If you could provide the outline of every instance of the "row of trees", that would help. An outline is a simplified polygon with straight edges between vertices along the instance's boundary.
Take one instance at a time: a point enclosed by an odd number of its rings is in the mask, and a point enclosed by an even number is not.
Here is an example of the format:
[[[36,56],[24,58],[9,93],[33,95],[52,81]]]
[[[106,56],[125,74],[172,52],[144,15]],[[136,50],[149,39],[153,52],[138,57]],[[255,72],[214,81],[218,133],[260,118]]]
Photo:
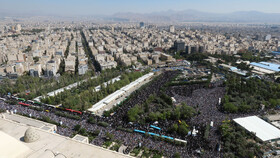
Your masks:
[[[96,61],[92,52],[90,48],[89,47],[88,42],[87,42],[84,34],[82,30],[80,30],[82,39],[82,44],[84,48],[84,50],[87,55],[87,56],[91,58],[91,60],[89,60],[89,66],[97,72],[100,72],[101,71],[101,67],[99,63],[99,62]]]
[[[245,61],[255,62],[266,61],[270,60],[272,58],[270,57],[266,57],[266,54],[264,53],[259,53],[255,54],[252,52],[246,50],[242,50],[238,52],[238,55],[242,56],[240,58]]]
[[[77,87],[73,89],[69,90],[67,90],[52,97],[46,97],[40,101],[49,104],[57,105],[62,103],[63,107],[78,110],[85,110],[87,109],[108,95],[112,93],[126,85],[135,80],[143,75],[141,72],[137,72],[123,73],[121,76],[121,80],[114,83],[111,83],[106,86],[103,83],[108,81],[113,78],[120,74],[115,71],[101,75],[95,79],[89,80],[88,81],[81,84]],[[99,85],[101,85],[101,89],[97,92],[95,91],[95,87]]]
[[[224,154],[224,157],[233,158],[238,157],[247,158],[262,157],[262,152],[260,149],[260,145],[258,145],[259,141],[253,134],[249,133],[248,133],[242,128],[236,125],[232,122],[226,119],[220,127],[220,131],[222,135],[222,150]]]
[[[223,99],[223,108],[225,111],[233,113],[238,112],[247,112],[259,110],[264,104],[266,108],[274,108],[279,105],[280,105],[280,85],[276,83],[266,81],[255,78],[244,79],[239,76],[235,75],[228,75],[226,83],[226,94]]]
[[[89,72],[83,76],[74,75],[70,74],[65,74],[63,75],[58,78],[54,78],[48,79],[44,78],[34,77],[27,75],[20,76],[16,81],[14,81],[10,79],[6,79],[2,80],[1,84],[0,93],[2,95],[7,95],[7,93],[11,93],[13,94],[17,93],[21,97],[27,99],[32,99],[38,96],[46,94],[51,91],[61,88],[81,80],[88,78],[92,76],[92,72]]]
[[[217,58],[218,58],[225,61],[225,63],[230,63],[234,64],[239,58],[242,60],[246,61],[255,62],[266,61],[272,58],[265,57],[265,55],[263,54],[255,54],[252,52],[245,50],[242,51],[238,52],[238,55],[241,57],[236,57],[231,55],[219,54],[213,54],[210,56]]]

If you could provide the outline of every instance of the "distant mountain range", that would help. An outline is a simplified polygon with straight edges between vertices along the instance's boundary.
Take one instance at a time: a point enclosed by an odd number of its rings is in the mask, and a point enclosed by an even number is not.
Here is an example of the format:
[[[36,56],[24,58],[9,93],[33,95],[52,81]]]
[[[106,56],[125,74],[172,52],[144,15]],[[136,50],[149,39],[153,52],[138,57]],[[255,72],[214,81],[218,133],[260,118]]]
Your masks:
[[[3,11],[0,11],[0,18],[7,17],[11,17],[15,18],[22,17],[30,17],[37,16],[52,17],[61,19],[65,18],[69,20],[71,17],[74,21],[77,19],[86,18],[88,19],[115,22],[140,22],[140,21],[156,23],[159,22],[173,22],[171,23],[178,22],[217,22],[250,23],[275,23],[280,24],[280,13],[266,13],[255,11],[244,11],[229,13],[213,13],[205,12],[194,10],[187,10],[181,11],[167,10],[167,11],[148,13],[142,13],[144,14],[138,13],[126,12],[118,13],[111,15],[82,15],[70,16],[56,15],[36,12],[20,14],[18,13],[7,13]]]
[[[118,13],[111,16],[114,18],[116,18],[128,21],[137,21],[158,22],[224,22],[257,23],[280,23],[280,13],[266,13],[255,11],[247,11],[228,13],[212,13],[204,12],[193,10],[177,11],[169,10],[167,11],[161,12],[157,12],[144,14],[127,12],[128,13]]]

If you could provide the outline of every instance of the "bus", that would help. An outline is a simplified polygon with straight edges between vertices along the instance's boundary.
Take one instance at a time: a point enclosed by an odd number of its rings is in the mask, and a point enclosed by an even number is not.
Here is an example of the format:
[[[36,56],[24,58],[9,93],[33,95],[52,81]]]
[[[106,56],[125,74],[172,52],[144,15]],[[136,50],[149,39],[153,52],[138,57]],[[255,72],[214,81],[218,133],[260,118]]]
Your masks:
[[[140,130],[134,129],[134,132],[145,134],[147,132]]]
[[[160,136],[163,138],[165,138],[173,140],[175,138],[167,136],[163,135]]]
[[[41,103],[37,101],[34,101],[34,105],[35,104],[41,105]]]
[[[156,136],[160,137],[160,135],[155,133],[149,132],[147,133],[152,136]]]
[[[180,142],[187,144],[187,141],[175,138],[174,140]]]
[[[18,104],[25,106],[32,106],[30,104],[26,104],[26,103],[19,102]]]
[[[18,100],[26,102],[24,101],[27,101],[23,98],[18,98]]]
[[[82,112],[75,110],[65,108],[66,111],[74,112],[75,113],[82,114]]]
[[[77,113],[81,115],[83,113],[81,111],[73,110],[72,111],[72,112]]]
[[[158,130],[160,130],[162,129],[158,127],[153,125],[150,125],[150,127]]]
[[[34,104],[34,101],[30,100],[27,100],[28,102]]]

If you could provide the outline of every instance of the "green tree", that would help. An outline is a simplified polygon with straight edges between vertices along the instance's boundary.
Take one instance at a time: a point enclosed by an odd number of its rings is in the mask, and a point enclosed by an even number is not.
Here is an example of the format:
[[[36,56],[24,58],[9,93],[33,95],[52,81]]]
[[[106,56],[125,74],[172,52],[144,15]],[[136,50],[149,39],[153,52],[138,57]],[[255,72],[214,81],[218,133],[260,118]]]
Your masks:
[[[188,131],[188,126],[185,121],[181,121],[183,122],[179,125],[178,129],[178,133],[182,135],[183,136],[187,135],[189,130]]]
[[[78,124],[74,126],[74,130],[77,131],[79,131],[81,129],[81,125]]]
[[[143,111],[139,105],[135,105],[137,106],[132,107],[127,113],[128,120],[131,122],[136,122],[134,121],[138,120],[139,116],[139,114],[143,112]]]
[[[224,110],[228,112],[235,113],[238,111],[238,107],[237,107],[232,103],[225,103],[224,106]]]
[[[172,156],[175,158],[180,158],[181,157],[179,153],[177,152]]]

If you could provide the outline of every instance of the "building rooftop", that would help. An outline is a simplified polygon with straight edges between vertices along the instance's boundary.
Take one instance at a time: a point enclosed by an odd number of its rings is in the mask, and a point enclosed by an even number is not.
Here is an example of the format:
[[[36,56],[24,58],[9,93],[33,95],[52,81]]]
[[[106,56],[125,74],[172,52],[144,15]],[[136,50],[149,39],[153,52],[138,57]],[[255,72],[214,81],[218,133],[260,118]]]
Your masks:
[[[5,133],[0,130],[0,140],[1,138],[0,144],[1,154],[0,152],[0,157],[5,158],[17,158],[25,156],[27,156],[27,152],[28,153],[32,151],[25,145],[18,140],[11,136]]]
[[[272,51],[273,55],[274,54],[280,55],[280,52],[278,51]]]
[[[251,116],[247,117],[234,119],[232,120],[243,127],[250,132],[256,133],[255,134],[256,136],[263,141],[267,141],[280,139],[280,130],[272,125],[256,116]]]
[[[18,158],[22,158],[26,157],[31,158],[53,158],[54,154],[53,153],[68,157],[79,158],[91,158],[95,157],[102,158],[110,158],[108,157],[119,158],[130,157],[130,156],[96,146],[91,144],[83,143],[77,140],[73,140],[73,139],[50,132],[34,127],[34,131],[41,137],[33,142],[26,143],[23,138],[27,129],[30,129],[28,125],[5,119],[0,117],[0,149],[2,149],[0,153],[0,157]],[[37,119],[32,121],[37,122]],[[77,138],[81,139],[82,137]]]
[[[280,69],[280,65],[272,63],[265,62],[261,62],[257,63],[254,62],[250,63],[250,65],[260,67],[265,69],[270,70],[277,72],[279,72],[280,71],[279,67]]]

